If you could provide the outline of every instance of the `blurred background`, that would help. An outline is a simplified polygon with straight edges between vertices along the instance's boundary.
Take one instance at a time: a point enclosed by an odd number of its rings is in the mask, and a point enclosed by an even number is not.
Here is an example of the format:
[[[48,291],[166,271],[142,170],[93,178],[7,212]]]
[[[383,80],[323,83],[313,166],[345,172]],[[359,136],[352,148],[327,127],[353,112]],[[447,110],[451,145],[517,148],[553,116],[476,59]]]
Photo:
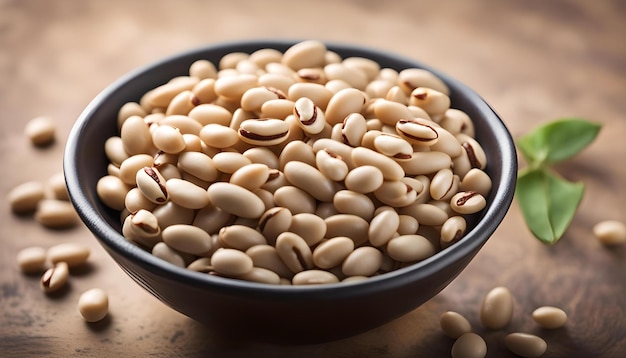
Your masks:
[[[346,340],[308,347],[243,346],[232,342],[215,342],[203,327],[168,309],[132,283],[106,255],[84,227],[58,233],[42,229],[29,219],[12,215],[7,205],[0,205],[0,322],[0,351],[16,357],[46,353],[53,356],[100,356],[116,354],[143,356],[205,356],[210,354],[232,356],[353,356],[432,357],[449,355],[452,342],[441,334],[437,321],[443,311],[453,308],[467,315],[477,326],[477,308],[483,295],[495,284],[506,284],[516,295],[517,312],[529,312],[531,306],[551,302],[570,311],[575,323],[565,331],[547,334],[551,339],[546,357],[604,356],[617,357],[626,350],[626,282],[607,277],[626,268],[623,248],[607,252],[590,238],[590,227],[598,221],[610,218],[624,220],[626,167],[621,164],[626,153],[626,100],[626,2],[618,0],[519,0],[431,1],[411,0],[223,1],[107,0],[0,0],[0,158],[3,168],[0,183],[0,194],[27,180],[44,180],[60,169],[64,141],[75,120],[91,99],[117,78],[138,67],[184,50],[212,43],[248,39],[314,39],[368,46],[414,58],[461,80],[482,95],[501,116],[515,138],[537,125],[561,117],[584,117],[605,125],[596,142],[572,162],[559,168],[567,178],[589,183],[581,209],[565,238],[557,247],[547,248],[529,236],[515,204],[492,240],[458,279],[433,300],[408,315],[381,328]],[[18,249],[35,244],[46,246],[65,240],[77,240],[93,248],[93,272],[78,278],[64,299],[48,300],[39,291],[36,279],[21,276],[13,260]],[[82,290],[97,284],[110,290],[112,319],[105,326],[85,326],[77,315],[74,300]],[[58,125],[57,142],[47,149],[33,148],[23,136],[25,122],[39,115],[50,116]],[[490,339],[488,357],[508,356],[497,333],[484,333]],[[514,328],[532,330],[532,321],[520,317]]]

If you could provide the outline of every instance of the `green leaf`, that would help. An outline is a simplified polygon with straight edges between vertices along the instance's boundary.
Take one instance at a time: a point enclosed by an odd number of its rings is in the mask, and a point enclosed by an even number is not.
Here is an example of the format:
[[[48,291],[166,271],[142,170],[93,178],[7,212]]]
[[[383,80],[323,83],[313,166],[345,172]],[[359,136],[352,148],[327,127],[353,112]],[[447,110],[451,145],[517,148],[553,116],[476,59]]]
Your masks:
[[[524,156],[527,162],[532,166],[539,166],[559,162],[572,157],[578,153],[593,141],[601,128],[600,124],[577,118],[568,118],[553,121],[538,127],[526,135],[518,139],[518,147]]]
[[[585,188],[584,183],[580,182],[570,182],[556,175],[552,172],[548,172],[547,175],[549,186],[549,191],[551,206],[549,211],[550,215],[550,219],[557,239],[561,237],[565,232],[573,219],[584,194]]]
[[[535,237],[546,243],[551,243],[555,241],[555,235],[550,223],[550,217],[548,213],[549,205],[548,197],[546,191],[543,171],[539,169],[534,169],[530,170],[521,171],[518,175],[516,190],[516,198],[526,222],[529,228]]]
[[[584,183],[572,183],[557,176],[546,168],[535,168],[519,172],[516,190],[516,197],[526,222],[534,236],[543,242],[549,244],[554,244],[560,239],[570,225],[582,198],[584,191]]]
[[[538,163],[544,162],[547,155],[547,149],[544,144],[544,139],[540,131],[539,133],[537,129],[518,139],[517,145],[524,157],[527,163],[532,166]]]

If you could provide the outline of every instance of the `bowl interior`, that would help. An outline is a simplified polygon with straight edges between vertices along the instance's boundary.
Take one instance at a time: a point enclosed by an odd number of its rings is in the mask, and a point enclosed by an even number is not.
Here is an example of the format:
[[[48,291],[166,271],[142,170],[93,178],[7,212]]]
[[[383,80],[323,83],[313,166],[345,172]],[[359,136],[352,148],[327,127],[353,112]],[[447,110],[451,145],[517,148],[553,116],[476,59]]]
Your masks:
[[[142,94],[176,76],[188,74],[189,67],[196,59],[208,59],[215,63],[225,54],[236,51],[251,52],[263,48],[272,48],[283,51],[295,43],[294,41],[266,41],[262,40],[219,44],[193,50],[159,61],[128,74],[109,86],[91,102],[78,119],[68,139],[64,160],[65,175],[71,199],[82,219],[104,247],[135,280],[166,303],[178,309],[174,298],[162,293],[142,274],[137,274],[135,265],[142,267],[146,273],[185,285],[231,294],[252,294],[288,300],[304,299],[312,295],[334,297],[357,297],[374,292],[410,284],[447,271],[450,265],[463,261],[463,268],[491,235],[505,216],[513,197],[517,167],[516,156],[512,138],[500,118],[478,94],[456,80],[417,61],[377,50],[341,44],[327,43],[328,48],[343,57],[358,56],[373,59],[382,66],[399,70],[412,67],[426,68],[437,75],[449,86],[452,107],[464,110],[474,121],[477,139],[485,150],[489,163],[486,171],[491,177],[493,184],[486,208],[475,219],[471,230],[456,244],[419,263],[357,283],[298,287],[268,285],[216,277],[179,268],[157,258],[126,240],[120,233],[120,214],[106,207],[97,197],[96,186],[98,179],[105,175],[108,162],[104,152],[104,141],[117,133],[117,112],[124,103],[139,100]],[[440,279],[429,298],[438,292],[458,274],[460,268]]]

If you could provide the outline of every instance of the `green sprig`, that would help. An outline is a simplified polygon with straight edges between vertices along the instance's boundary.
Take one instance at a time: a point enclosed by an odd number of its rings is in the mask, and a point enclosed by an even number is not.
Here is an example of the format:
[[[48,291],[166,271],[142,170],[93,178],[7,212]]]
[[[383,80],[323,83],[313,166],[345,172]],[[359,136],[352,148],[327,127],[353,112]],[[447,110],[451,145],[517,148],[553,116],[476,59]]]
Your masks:
[[[585,187],[583,182],[571,182],[561,176],[554,170],[553,165],[573,157],[581,151],[595,139],[602,125],[582,119],[574,118],[567,118],[553,121],[538,127],[526,135],[518,139],[517,146],[527,162],[528,167],[519,170],[517,179],[516,198],[528,227],[535,237],[546,244],[555,244],[562,236],[569,226],[576,212],[584,194]]]

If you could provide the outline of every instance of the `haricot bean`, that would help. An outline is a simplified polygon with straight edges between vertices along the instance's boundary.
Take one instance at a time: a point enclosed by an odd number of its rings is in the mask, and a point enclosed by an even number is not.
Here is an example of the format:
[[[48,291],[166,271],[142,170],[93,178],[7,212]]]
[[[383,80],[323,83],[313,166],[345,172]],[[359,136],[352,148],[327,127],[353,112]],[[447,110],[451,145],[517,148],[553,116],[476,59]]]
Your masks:
[[[513,316],[514,302],[513,297],[509,289],[503,286],[499,286],[489,291],[483,300],[480,312],[480,318],[483,325],[489,329],[499,329],[503,328],[509,324]]]
[[[32,143],[37,146],[45,146],[53,142],[55,138],[56,130],[56,126],[52,119],[48,117],[42,116],[31,119],[26,125],[24,130],[25,134]]]
[[[429,71],[415,68],[397,71],[362,57],[342,58],[319,41],[303,41],[282,52],[272,49],[260,49],[251,53],[235,52],[227,54],[216,64],[201,58],[193,63],[187,73],[145,93],[138,102],[129,102],[120,107],[117,120],[119,133],[105,141],[105,153],[110,162],[106,175],[99,180],[96,191],[105,205],[124,212],[123,236],[170,263],[196,271],[237,279],[276,284],[323,284],[360,280],[420,261],[457,242],[469,229],[465,218],[484,209],[492,184],[486,170],[488,156],[474,136],[474,126],[469,115],[453,107],[446,84]],[[41,185],[16,189],[10,198],[14,212],[34,210],[43,198]],[[57,184],[58,198],[66,198]],[[26,260],[25,268],[38,266]]]
[[[108,312],[109,301],[107,293],[103,290],[99,288],[93,288],[82,293],[79,298],[78,305],[79,312],[87,322],[96,322],[101,320],[107,316]]]

